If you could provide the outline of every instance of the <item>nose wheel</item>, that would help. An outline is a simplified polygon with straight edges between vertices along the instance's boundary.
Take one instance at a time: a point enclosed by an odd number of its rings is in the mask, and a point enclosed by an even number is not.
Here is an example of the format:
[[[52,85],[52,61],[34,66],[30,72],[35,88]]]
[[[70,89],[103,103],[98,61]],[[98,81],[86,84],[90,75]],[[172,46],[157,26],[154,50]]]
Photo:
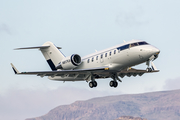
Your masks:
[[[152,72],[152,68],[147,68],[146,71],[148,72]]]

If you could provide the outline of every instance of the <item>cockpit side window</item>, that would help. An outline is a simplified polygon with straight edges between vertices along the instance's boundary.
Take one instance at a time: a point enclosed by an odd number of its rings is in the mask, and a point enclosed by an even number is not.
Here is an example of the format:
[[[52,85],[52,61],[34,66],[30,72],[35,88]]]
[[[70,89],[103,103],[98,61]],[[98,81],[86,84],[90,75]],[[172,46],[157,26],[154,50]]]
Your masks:
[[[138,46],[138,43],[134,43],[130,44],[130,47],[133,47]]]
[[[146,42],[138,42],[139,45],[148,45],[148,43]]]

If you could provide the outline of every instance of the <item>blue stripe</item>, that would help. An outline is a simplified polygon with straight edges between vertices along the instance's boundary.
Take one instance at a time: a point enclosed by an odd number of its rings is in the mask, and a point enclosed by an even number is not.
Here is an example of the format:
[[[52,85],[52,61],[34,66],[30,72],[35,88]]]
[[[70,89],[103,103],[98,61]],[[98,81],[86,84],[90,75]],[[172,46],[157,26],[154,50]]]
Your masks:
[[[17,71],[12,67],[13,70],[16,75],[17,73]]]
[[[50,67],[53,71],[57,70],[54,64],[50,58],[49,60],[47,60],[48,63]]]
[[[154,72],[154,67],[152,65],[152,69]]]

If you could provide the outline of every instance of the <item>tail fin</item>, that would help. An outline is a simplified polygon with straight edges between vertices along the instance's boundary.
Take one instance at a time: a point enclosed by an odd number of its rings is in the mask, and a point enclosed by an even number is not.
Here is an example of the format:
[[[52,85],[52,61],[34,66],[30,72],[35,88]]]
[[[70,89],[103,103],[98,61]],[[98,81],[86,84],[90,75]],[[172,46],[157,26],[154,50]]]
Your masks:
[[[61,49],[60,47],[56,47],[52,42],[47,42],[42,45],[43,46],[34,47],[18,48],[14,50],[25,49],[39,49],[41,51],[49,65],[52,70],[57,70],[56,67],[61,61],[64,57],[65,59],[65,56],[57,49]]]
[[[61,61],[64,57],[65,59],[65,57],[59,50],[58,51],[59,47],[57,47],[51,42],[47,42],[42,45],[43,46],[50,46],[47,48],[40,48],[41,51],[45,58],[52,70],[57,70],[56,67]]]

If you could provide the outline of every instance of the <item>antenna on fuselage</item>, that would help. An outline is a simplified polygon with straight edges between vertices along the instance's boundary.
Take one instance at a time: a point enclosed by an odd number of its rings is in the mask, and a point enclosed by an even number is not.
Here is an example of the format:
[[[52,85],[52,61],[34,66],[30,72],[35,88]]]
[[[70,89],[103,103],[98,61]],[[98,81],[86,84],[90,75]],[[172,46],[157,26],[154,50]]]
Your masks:
[[[125,42],[127,41],[123,40],[125,44]]]
[[[96,48],[95,51],[96,52],[97,52]]]

